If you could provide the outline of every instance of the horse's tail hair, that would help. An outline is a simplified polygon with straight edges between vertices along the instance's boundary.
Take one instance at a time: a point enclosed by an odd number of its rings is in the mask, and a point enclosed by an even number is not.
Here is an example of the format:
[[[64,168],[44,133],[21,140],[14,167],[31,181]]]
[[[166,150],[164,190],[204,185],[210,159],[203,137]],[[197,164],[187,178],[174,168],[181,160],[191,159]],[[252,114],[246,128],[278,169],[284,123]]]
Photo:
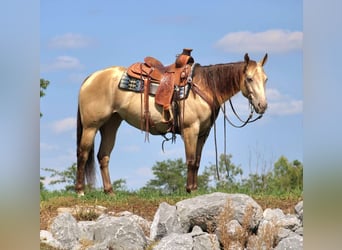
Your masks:
[[[86,182],[91,188],[95,187],[96,178],[94,154],[94,143],[93,143],[90,150],[88,154],[88,158],[85,165],[85,172]],[[80,109],[78,105],[77,116],[77,162],[78,160],[79,162],[79,158],[78,156],[80,149],[80,144],[82,136],[83,126],[80,115]],[[79,164],[78,161],[77,166]]]

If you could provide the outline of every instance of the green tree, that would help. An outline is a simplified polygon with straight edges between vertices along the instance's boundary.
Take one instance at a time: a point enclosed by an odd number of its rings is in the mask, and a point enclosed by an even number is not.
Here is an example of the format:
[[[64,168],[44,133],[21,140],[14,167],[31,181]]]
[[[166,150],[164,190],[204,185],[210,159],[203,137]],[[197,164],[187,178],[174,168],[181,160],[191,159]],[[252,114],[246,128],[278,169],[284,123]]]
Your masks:
[[[155,178],[149,181],[145,187],[147,189],[155,189],[160,190],[166,193],[171,193],[183,190],[186,182],[186,175],[187,167],[185,163],[183,162],[182,158],[178,158],[180,159],[172,160],[168,159],[167,161],[157,162],[152,168],[153,173]]]
[[[46,190],[43,182],[45,179],[45,177],[40,177],[40,191],[42,191]]]
[[[278,161],[274,163],[273,178],[275,188],[276,188],[283,192],[288,192],[292,190],[303,190],[303,167],[302,163],[297,160],[293,161],[291,164],[286,157],[282,156],[278,159]]]
[[[231,160],[232,156],[231,154],[221,154],[219,158],[218,167],[219,168],[216,168],[216,164],[213,164],[208,167],[205,168],[204,173],[206,175],[210,176],[212,185],[217,189],[223,189],[230,190],[234,189],[236,190],[239,186],[240,185],[237,179],[238,176],[242,177],[243,171],[240,166],[235,166],[237,165],[233,164]]]
[[[45,96],[45,91],[48,86],[50,82],[49,81],[42,78],[40,78],[40,98],[44,96]],[[42,113],[40,111],[40,117],[42,117]]]
[[[140,191],[145,191],[149,190],[158,191],[169,194],[176,192],[184,192],[187,178],[187,165],[183,162],[182,158],[178,158],[180,159],[172,160],[168,159],[168,160],[160,162],[156,162],[156,163],[152,168],[153,173],[155,178],[149,181]],[[206,172],[201,175],[198,175],[198,190],[208,190],[209,176]]]
[[[119,180],[115,180],[112,184],[112,188],[113,186],[114,191],[126,191],[127,189],[126,184],[126,180],[124,179],[117,179]]]
[[[70,167],[63,171],[59,171],[54,169],[48,168],[44,168],[43,170],[53,173],[49,176],[54,179],[48,183],[50,184],[48,185],[62,184],[66,184],[64,189],[67,191],[74,191],[75,189],[76,179],[76,175],[77,167],[76,163],[73,163]]]

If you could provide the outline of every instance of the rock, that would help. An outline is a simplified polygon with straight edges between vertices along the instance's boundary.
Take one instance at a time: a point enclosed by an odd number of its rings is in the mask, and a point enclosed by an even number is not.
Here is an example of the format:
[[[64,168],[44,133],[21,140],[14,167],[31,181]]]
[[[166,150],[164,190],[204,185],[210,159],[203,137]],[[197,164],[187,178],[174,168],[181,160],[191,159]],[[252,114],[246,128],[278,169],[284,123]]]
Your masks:
[[[92,241],[94,238],[94,225],[97,223],[94,221],[79,221],[78,223],[78,227],[80,232],[79,239],[82,240],[87,240]]]
[[[202,231],[200,227],[195,226],[193,232],[185,234],[172,233],[165,237],[161,239],[161,240],[157,245],[153,247],[153,250],[194,250],[192,249],[201,250],[205,250],[210,249],[215,250],[219,250],[220,248],[219,242],[216,235],[206,233]]]
[[[298,219],[296,215],[287,214],[289,215],[284,215],[286,216],[278,221],[277,220],[278,225],[284,228],[289,229],[293,231],[297,230],[300,226],[301,228],[301,223],[299,219]]]
[[[40,230],[40,241],[56,249],[87,250],[130,249],[134,250],[145,249],[178,249],[204,250],[209,249],[218,250],[222,248],[230,250],[248,250],[261,249],[265,250],[272,249],[280,250],[287,249],[303,249],[303,203],[299,202],[295,208],[296,214],[285,214],[279,209],[266,209],[262,211],[261,207],[249,196],[241,194],[214,193],[184,200],[173,206],[164,202],[160,204],[152,223],[139,216],[127,211],[111,215],[105,213],[101,215],[94,221],[78,221],[69,213],[65,213],[66,210],[53,219],[48,231]]]
[[[299,201],[295,207],[295,212],[298,218],[301,222],[303,225],[303,201],[300,201],[300,203]]]
[[[146,237],[150,235],[150,232],[151,222],[139,216],[127,211],[125,211],[116,214],[116,217],[123,217],[127,218],[133,222],[137,223],[141,228],[143,231]]]
[[[76,246],[78,245],[79,235],[80,237],[80,232],[76,219],[69,213],[61,213],[63,214],[58,215],[53,221],[51,225],[51,229],[50,229],[53,237],[60,243],[62,249],[72,249]]]
[[[40,242],[44,243],[55,248],[60,249],[62,248],[61,244],[55,239],[49,231],[44,230],[40,230]]]
[[[121,217],[114,217],[105,215],[101,215],[93,226],[94,230],[94,241],[95,245],[88,249],[102,249],[104,246],[108,248],[111,247],[114,249],[122,249],[133,250],[144,249],[147,245],[147,240],[141,227],[135,222],[125,216]]]
[[[283,239],[282,239],[274,249],[275,250],[288,250],[290,249],[299,250],[303,249],[303,237],[297,234]]]
[[[150,232],[150,239],[153,240],[158,240],[167,235],[173,233],[181,232],[181,228],[180,223],[178,219],[176,208],[176,206],[172,206],[164,202],[160,204],[158,209],[154,217],[154,219],[151,225]]]
[[[167,236],[161,239],[159,243],[154,247],[151,249],[156,250],[192,250],[193,248],[193,240],[191,235],[189,234],[182,234],[172,233]]]
[[[249,223],[249,228],[256,228],[262,218],[263,212],[261,207],[250,197],[244,194],[234,194],[218,193],[211,193],[213,194],[204,195],[189,199],[184,200],[176,203],[177,212],[180,222],[182,228],[182,232],[187,233],[196,225],[200,226],[204,231],[208,231],[208,226],[210,226],[212,231],[216,231],[217,222],[217,218],[229,202],[231,207],[227,208],[233,210],[231,211],[233,218],[231,219],[236,219],[241,224],[243,223],[244,217],[248,207],[251,207],[252,211],[251,217]]]
[[[199,226],[195,226],[192,231],[191,234],[193,238],[193,249],[200,250],[208,250],[206,249],[219,250],[220,248],[220,244],[218,239],[216,235],[214,234],[210,234],[203,232],[201,228]]]
[[[263,213],[263,219],[269,221],[274,221],[272,222],[278,221],[285,217],[285,215],[282,210],[278,208],[274,209],[266,208]]]

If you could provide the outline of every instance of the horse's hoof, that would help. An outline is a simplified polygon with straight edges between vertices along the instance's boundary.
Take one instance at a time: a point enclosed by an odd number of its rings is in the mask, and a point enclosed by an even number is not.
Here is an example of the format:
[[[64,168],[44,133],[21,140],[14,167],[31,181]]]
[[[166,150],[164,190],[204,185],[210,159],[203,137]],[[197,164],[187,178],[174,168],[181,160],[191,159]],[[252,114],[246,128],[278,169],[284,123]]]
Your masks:
[[[104,193],[107,195],[111,196],[115,196],[115,194],[112,189],[108,190],[104,190]]]
[[[84,192],[85,191],[78,191],[77,194],[78,197],[83,197],[85,195]]]

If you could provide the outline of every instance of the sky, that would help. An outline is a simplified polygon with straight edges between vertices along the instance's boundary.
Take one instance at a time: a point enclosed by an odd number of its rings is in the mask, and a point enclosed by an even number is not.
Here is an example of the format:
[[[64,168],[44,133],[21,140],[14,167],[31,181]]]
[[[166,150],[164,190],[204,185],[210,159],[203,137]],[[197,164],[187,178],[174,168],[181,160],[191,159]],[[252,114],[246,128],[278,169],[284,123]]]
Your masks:
[[[268,100],[268,109],[261,120],[239,129],[227,125],[227,153],[232,154],[232,162],[243,169],[245,178],[250,173],[261,173],[272,168],[274,163],[282,155],[291,161],[296,160],[303,161],[303,88],[302,65],[303,16],[302,1],[297,0],[281,1],[250,0],[238,1],[150,1],[110,1],[106,0],[94,1],[85,0],[65,1],[42,0],[40,8],[40,77],[50,81],[46,94],[40,101],[43,116],[40,120],[40,168],[52,168],[60,171],[64,170],[76,162],[76,119],[78,92],[83,81],[88,75],[100,69],[113,65],[128,66],[134,62],[143,61],[144,56],[154,56],[166,65],[172,63],[183,48],[193,48],[192,55],[197,63],[204,65],[242,61],[245,53],[249,53],[251,59],[258,61],[268,52],[268,60],[264,68],[268,78],[266,93]],[[110,170],[111,180],[125,179],[128,189],[137,189],[145,185],[147,181],[153,178],[152,167],[157,161],[181,158],[185,161],[184,146],[179,135],[175,144],[166,143],[164,153],[161,148],[162,136],[150,136],[150,143],[144,142],[144,133],[122,122],[118,134],[115,147],[111,155]],[[214,135],[212,130],[203,150],[200,172],[207,166],[215,163]],[[248,101],[239,93],[231,99],[237,111],[244,117],[248,116]],[[217,121],[218,154],[223,153],[223,119],[221,114]],[[97,163],[97,186],[102,187],[100,172]],[[50,173],[42,170],[40,175],[45,176],[48,183]],[[100,136],[95,138],[95,149],[97,153]],[[234,120],[232,112],[228,110],[229,115]],[[58,188],[46,185],[50,189]]]

